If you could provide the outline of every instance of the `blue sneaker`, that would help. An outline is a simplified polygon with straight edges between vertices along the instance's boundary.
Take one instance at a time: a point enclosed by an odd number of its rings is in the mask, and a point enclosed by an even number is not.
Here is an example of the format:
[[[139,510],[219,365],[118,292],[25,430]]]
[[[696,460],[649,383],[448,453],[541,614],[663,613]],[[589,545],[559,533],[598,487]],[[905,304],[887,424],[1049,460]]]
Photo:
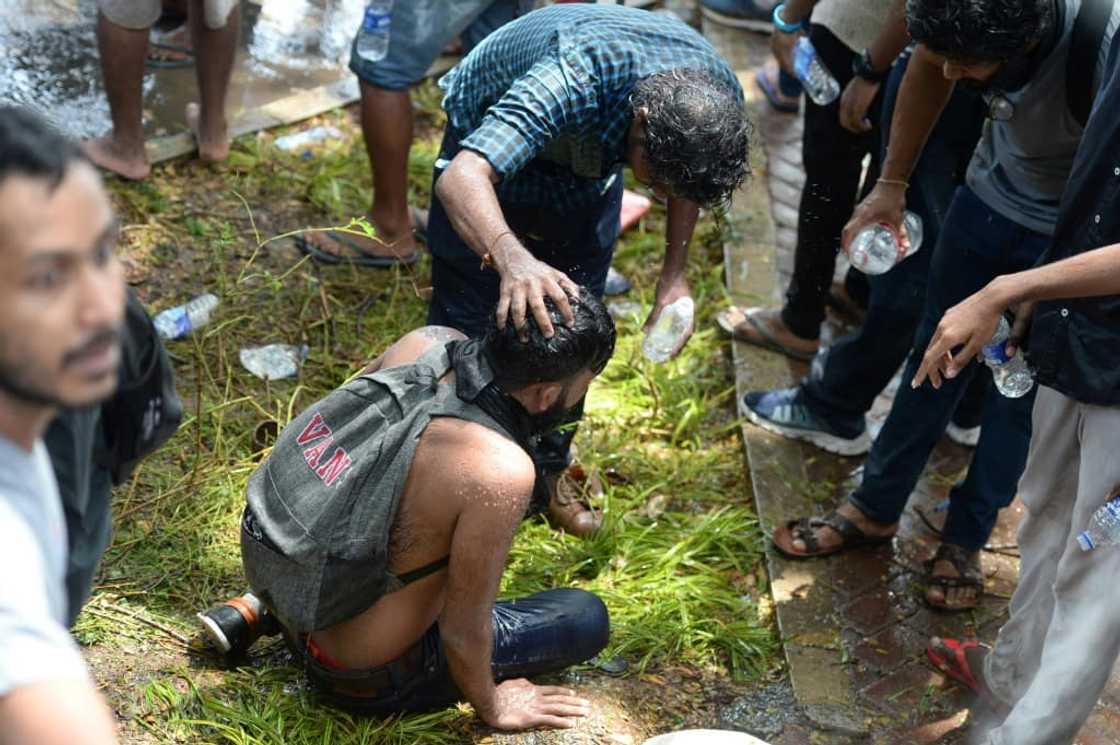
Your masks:
[[[869,452],[871,439],[866,427],[855,437],[847,437],[813,415],[800,397],[798,388],[748,392],[740,402],[740,411],[753,423],[766,430],[790,439],[805,441],[829,452],[845,456],[857,456]]]
[[[777,4],[777,0],[701,0],[701,12],[706,18],[720,25],[770,33],[773,29],[772,18],[773,9]]]

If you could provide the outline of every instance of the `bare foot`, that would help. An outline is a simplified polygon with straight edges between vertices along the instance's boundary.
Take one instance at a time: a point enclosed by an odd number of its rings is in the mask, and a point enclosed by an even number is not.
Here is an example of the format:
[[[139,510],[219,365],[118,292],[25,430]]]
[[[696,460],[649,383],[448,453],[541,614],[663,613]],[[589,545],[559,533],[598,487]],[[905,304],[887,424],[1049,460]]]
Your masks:
[[[200,108],[197,103],[188,103],[185,109],[185,118],[188,125],[194,134],[198,145],[200,159],[209,162],[222,162],[228,157],[230,150],[230,139],[224,121],[219,125],[208,124],[204,129],[202,125]]]
[[[809,360],[816,354],[820,342],[816,339],[806,339],[795,334],[782,320],[780,310],[758,307],[750,307],[728,318],[734,326],[733,336],[740,341],[757,345],[766,348],[773,348],[775,344],[789,355],[798,359]]]
[[[872,537],[884,537],[891,536],[897,531],[897,525],[874,522],[849,502],[845,502],[836,508],[836,512],[850,521],[865,534]],[[826,526],[821,526],[814,531],[817,542],[816,552],[826,552],[843,544],[843,539],[833,528]],[[809,549],[805,541],[797,536],[790,543],[797,552],[804,552]]]
[[[147,160],[142,143],[138,151],[121,148],[110,135],[102,137],[83,141],[80,145],[81,150],[90,161],[96,165],[129,180],[142,180],[148,177],[150,173],[150,166]]]
[[[411,227],[402,233],[394,235],[383,230],[376,224],[371,216],[367,214],[366,217],[374,227],[380,239],[374,239],[348,233],[344,234],[347,245],[342,243],[327,232],[313,232],[304,234],[304,238],[323,252],[344,258],[351,257],[356,249],[371,255],[396,258],[404,260],[413,257],[417,251],[417,246]]]

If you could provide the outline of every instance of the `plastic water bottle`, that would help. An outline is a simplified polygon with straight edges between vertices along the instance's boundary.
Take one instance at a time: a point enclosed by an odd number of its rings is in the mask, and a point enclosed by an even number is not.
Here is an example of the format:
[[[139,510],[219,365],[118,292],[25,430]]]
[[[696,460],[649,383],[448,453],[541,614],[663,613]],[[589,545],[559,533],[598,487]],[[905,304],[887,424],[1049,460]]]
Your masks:
[[[1120,495],[1111,498],[1094,513],[1090,519],[1088,528],[1080,533],[1076,538],[1083,551],[1088,551],[1098,547],[1120,544]]]
[[[660,363],[669,359],[673,351],[681,342],[691,325],[694,315],[694,303],[691,297],[686,296],[675,301],[664,308],[653,325],[645,336],[642,347],[643,355],[651,361]]]
[[[254,375],[265,380],[278,380],[296,376],[302,363],[308,355],[309,349],[307,345],[298,346],[283,344],[271,344],[260,347],[246,347],[239,350],[239,359],[243,366]]]
[[[807,94],[817,105],[822,106],[828,105],[840,96],[840,87],[837,81],[821,62],[815,48],[807,37],[803,36],[796,42],[793,53],[794,74],[801,82]]]
[[[301,149],[332,139],[342,140],[345,135],[337,128],[330,126],[317,126],[312,128],[280,137],[275,140],[273,144],[281,150],[290,151]]]
[[[887,272],[903,259],[917,252],[921,245],[923,237],[923,225],[919,216],[912,212],[905,211],[903,221],[903,230],[909,240],[909,247],[905,255],[899,256],[899,245],[895,232],[891,227],[881,224],[869,225],[859,232],[849,247],[848,254],[852,265],[864,273],[870,275],[878,275]]]
[[[982,354],[984,361],[991,369],[996,387],[1003,396],[1011,398],[1018,398],[1027,394],[1034,386],[1033,376],[1022,354],[1018,353],[1013,357],[1007,356],[1006,345],[1010,335],[1010,326],[1006,319],[1002,317],[990,342],[983,347]]]
[[[356,50],[358,55],[367,62],[376,62],[384,59],[387,54],[390,40],[390,24],[393,5],[393,0],[369,0],[365,10],[361,27],[356,40]]]
[[[184,337],[193,331],[209,323],[211,312],[218,306],[219,300],[214,294],[206,293],[195,298],[186,304],[165,310],[156,315],[153,322],[158,333],[163,340],[171,340]]]

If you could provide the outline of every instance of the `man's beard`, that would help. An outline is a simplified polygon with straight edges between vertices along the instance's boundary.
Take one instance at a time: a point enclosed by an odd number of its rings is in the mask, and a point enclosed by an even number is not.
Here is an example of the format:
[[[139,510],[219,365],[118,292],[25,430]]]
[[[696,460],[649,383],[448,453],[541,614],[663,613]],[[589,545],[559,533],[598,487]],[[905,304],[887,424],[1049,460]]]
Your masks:
[[[552,431],[572,421],[578,405],[570,407],[564,405],[568,395],[568,387],[565,385],[554,404],[546,410],[538,414],[530,414],[529,419],[535,435],[540,435]]]
[[[85,406],[99,403],[103,397],[90,401],[68,401],[59,396],[56,392],[35,384],[35,381],[50,380],[51,376],[29,361],[12,361],[4,354],[0,353],[0,390],[14,398],[29,405],[60,408]],[[120,344],[120,331],[116,329],[105,329],[95,334],[79,348],[68,353],[63,360],[63,368],[80,359],[89,349],[106,342]],[[6,351],[6,345],[0,343],[0,352]]]

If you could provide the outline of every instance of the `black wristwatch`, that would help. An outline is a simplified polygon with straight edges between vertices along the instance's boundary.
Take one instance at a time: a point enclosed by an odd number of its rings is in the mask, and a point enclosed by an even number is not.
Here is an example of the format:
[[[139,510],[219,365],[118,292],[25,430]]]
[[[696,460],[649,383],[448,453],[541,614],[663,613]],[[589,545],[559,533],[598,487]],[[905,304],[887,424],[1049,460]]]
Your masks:
[[[852,64],[852,71],[854,75],[874,83],[882,83],[886,78],[890,69],[889,65],[885,70],[879,71],[875,70],[870,53],[869,49],[864,49],[862,53],[854,58]]]

